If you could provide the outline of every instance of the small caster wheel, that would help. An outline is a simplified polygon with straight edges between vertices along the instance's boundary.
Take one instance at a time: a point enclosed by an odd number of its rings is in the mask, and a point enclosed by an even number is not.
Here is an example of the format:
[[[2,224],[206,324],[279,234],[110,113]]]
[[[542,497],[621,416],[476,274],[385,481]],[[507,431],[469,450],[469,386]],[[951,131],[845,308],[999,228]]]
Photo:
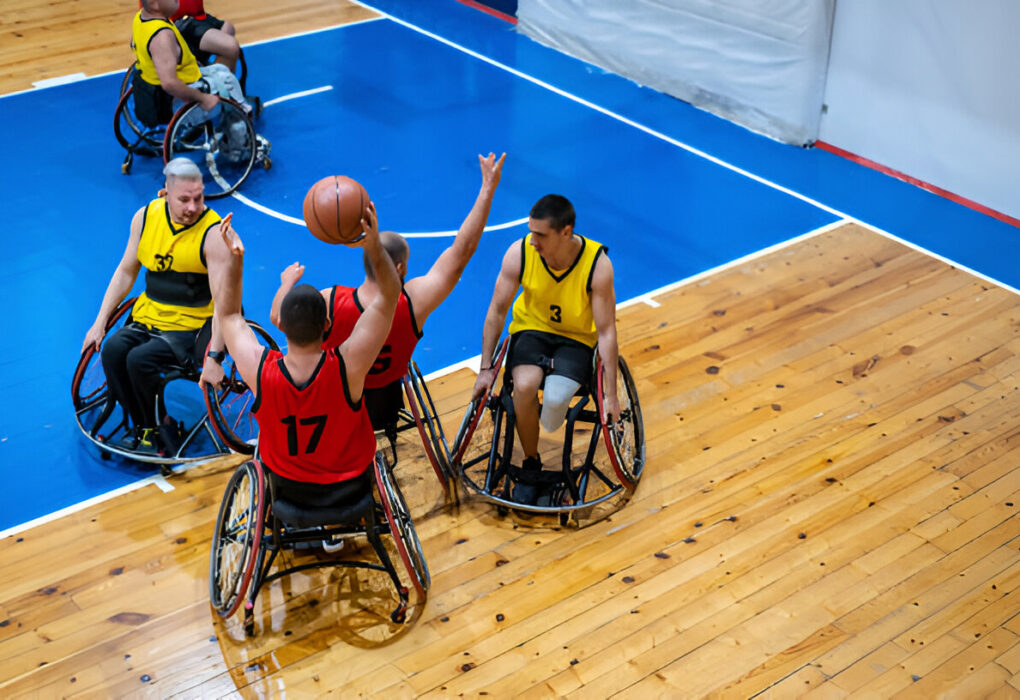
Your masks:
[[[263,167],[266,171],[270,170],[272,166],[272,162],[271,158],[267,157],[263,159],[262,163]]]
[[[160,472],[163,477],[169,477],[173,475],[173,470],[171,465],[163,464],[160,467]]]

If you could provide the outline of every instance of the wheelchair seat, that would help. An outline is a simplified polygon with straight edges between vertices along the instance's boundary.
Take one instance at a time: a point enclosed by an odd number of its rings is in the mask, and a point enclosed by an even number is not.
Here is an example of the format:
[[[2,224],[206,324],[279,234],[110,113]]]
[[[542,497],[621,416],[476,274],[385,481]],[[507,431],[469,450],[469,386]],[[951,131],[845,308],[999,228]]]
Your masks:
[[[250,637],[255,633],[255,602],[262,587],[275,580],[299,571],[322,568],[347,567],[385,572],[393,585],[397,600],[389,618],[395,623],[406,623],[410,598],[408,584],[416,591],[416,617],[423,611],[430,582],[428,568],[409,512],[382,452],[377,452],[372,465],[363,475],[352,480],[349,492],[340,494],[338,503],[330,506],[313,506],[277,496],[277,477],[256,458],[239,466],[227,484],[214,531],[210,556],[210,603],[220,616],[228,619],[244,604],[244,629]],[[379,563],[347,558],[285,565],[273,572],[279,553],[338,536],[367,538]],[[400,577],[381,538],[385,534],[390,535],[406,574]]]
[[[173,98],[160,87],[145,83],[135,71],[129,85],[122,90],[114,116],[114,135],[126,152],[121,171],[127,174],[131,172],[135,155],[162,157],[164,164],[175,157],[186,157],[197,165],[202,173],[206,199],[214,199],[226,196],[237,190],[250,174],[256,164],[268,170],[272,164],[270,157],[271,143],[256,132],[252,116],[236,101],[221,97],[218,106],[207,113],[196,103],[185,104],[173,111]]]
[[[200,368],[193,360],[165,366],[157,396],[157,420],[166,415],[164,407],[167,401],[174,403],[175,411],[182,410],[187,418],[181,434],[181,444],[174,452],[163,453],[128,448],[121,443],[134,431],[129,416],[110,395],[103,370],[100,353],[90,346],[82,353],[72,379],[72,399],[77,424],[84,435],[99,448],[101,457],[105,459],[116,456],[132,461],[160,465],[164,475],[169,474],[172,465],[206,459],[233,451],[244,454],[253,454],[257,428],[250,413],[253,394],[240,378],[229,354],[223,362],[225,381],[220,387],[207,386],[202,401],[177,397],[178,393],[195,394],[190,387],[184,392],[176,392],[176,386],[197,384],[201,373]],[[137,298],[128,298],[117,307],[107,324],[105,339],[130,322],[130,312]],[[249,321],[249,325],[263,343],[274,348],[278,347],[272,337],[256,323]],[[169,386],[174,386],[174,396],[167,397]]]
[[[498,380],[510,339],[504,338],[494,354],[491,365],[498,370],[487,392],[469,405],[451,450],[453,471],[469,491],[494,504],[500,514],[512,513],[530,520],[535,516],[549,516],[561,525],[583,526],[608,516],[628,501],[643,473],[645,454],[643,425],[635,384],[624,359],[619,357],[617,369],[617,394],[621,407],[621,414],[609,426],[603,421],[604,409],[603,370],[598,352],[594,354],[591,380],[576,390],[561,430],[563,442],[556,468],[552,459],[539,472],[522,469],[519,447],[515,450],[515,414],[512,397],[513,383],[508,372],[503,372],[502,383]],[[519,483],[531,486],[537,495],[533,502],[518,502],[514,492]],[[540,452],[556,457],[546,437],[540,444]]]

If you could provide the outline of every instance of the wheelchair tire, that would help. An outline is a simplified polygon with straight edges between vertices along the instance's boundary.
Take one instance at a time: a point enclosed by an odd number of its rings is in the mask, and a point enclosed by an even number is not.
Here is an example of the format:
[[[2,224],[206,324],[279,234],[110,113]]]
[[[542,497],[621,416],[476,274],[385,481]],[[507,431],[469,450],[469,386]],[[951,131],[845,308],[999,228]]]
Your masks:
[[[110,398],[101,362],[100,354],[93,345],[83,351],[73,376],[71,390],[76,421],[83,432],[95,438],[116,407]],[[137,297],[132,297],[122,302],[111,315],[106,325],[106,336],[116,327],[120,327],[128,318]]]
[[[134,90],[129,81],[127,90],[123,91],[118,101],[113,124],[115,137],[120,145],[131,154],[136,153],[152,156],[157,156],[162,153],[164,134],[162,127],[151,128],[146,126],[135,116],[134,107]],[[126,78],[130,78],[131,68]]]
[[[381,452],[377,452],[373,465],[379,498],[395,546],[414,587],[418,594],[420,602],[424,603],[431,582],[428,567],[408,509],[390,468]]]
[[[211,605],[221,617],[228,618],[233,615],[243,602],[253,575],[261,544],[264,526],[266,488],[264,471],[257,461],[248,461],[238,467],[227,484],[218,514],[211,544],[209,577]]]
[[[605,443],[613,468],[622,485],[629,490],[633,490],[641,477],[645,460],[645,440],[642,416],[634,380],[625,361],[621,355],[618,359],[617,384],[617,394],[621,407],[621,414],[613,425],[602,424],[602,430]],[[602,362],[600,357],[596,369],[597,386],[596,395],[596,403],[600,416],[605,415],[603,404],[604,400]]]
[[[258,426],[250,411],[255,398],[254,392],[246,385],[228,353],[223,363],[225,375],[225,384],[217,388],[207,385],[204,393],[207,411],[212,427],[219,438],[233,451],[240,454],[253,455],[255,451],[255,443],[258,433]],[[273,350],[279,350],[279,346],[270,334],[256,322],[248,320],[249,327],[263,345]]]
[[[248,115],[238,103],[222,97],[217,107],[207,113],[196,103],[184,105],[176,112],[167,128],[163,144],[164,163],[176,157],[184,157],[195,163],[202,172],[206,199],[215,199],[232,194],[250,174],[256,160],[258,145],[253,124]]]
[[[403,380],[403,386],[410,412],[422,442],[427,457],[444,491],[449,496],[453,474],[450,464],[450,458],[434,404],[418,365],[412,361]]]
[[[461,465],[465,453],[471,441],[482,415],[488,406],[489,401],[499,377],[506,355],[509,344],[509,338],[503,338],[493,353],[490,366],[496,369],[492,382],[482,397],[472,400],[465,415],[454,441],[451,451],[452,455],[451,462],[453,470]]]

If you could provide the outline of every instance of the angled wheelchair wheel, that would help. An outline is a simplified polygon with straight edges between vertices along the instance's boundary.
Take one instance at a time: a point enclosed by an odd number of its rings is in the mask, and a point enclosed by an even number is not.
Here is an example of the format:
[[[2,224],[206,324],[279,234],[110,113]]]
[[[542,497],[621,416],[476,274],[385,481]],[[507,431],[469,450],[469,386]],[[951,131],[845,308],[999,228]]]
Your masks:
[[[620,407],[620,415],[610,424],[602,424],[602,430],[605,443],[613,469],[623,485],[632,491],[641,477],[645,461],[645,438],[642,416],[634,380],[624,359],[619,356],[617,372],[616,389]],[[597,386],[596,393],[596,403],[600,416],[604,416],[604,395],[602,362],[599,358],[596,369]]]
[[[149,127],[143,124],[136,116],[134,97],[134,90],[129,81],[127,89],[122,92],[114,116],[114,133],[118,142],[130,155],[137,154],[152,156],[157,156],[162,154],[165,131],[163,126]]]
[[[252,171],[258,152],[258,142],[253,125],[248,115],[238,103],[222,97],[214,110],[207,112],[196,103],[183,106],[175,114],[166,130],[163,146],[163,156],[165,162],[177,157],[184,157],[195,163],[202,172],[206,199],[225,197],[237,190]]]
[[[217,613],[226,619],[234,614],[243,602],[252,578],[262,541],[266,490],[265,473],[257,461],[248,461],[238,467],[227,484],[218,514],[211,544],[209,577],[210,587],[210,602]]]
[[[436,409],[423,376],[416,363],[412,361],[403,380],[403,385],[410,412],[422,442],[427,457],[444,491],[449,495],[453,474],[450,464],[450,456],[442,426],[439,421]]]
[[[503,338],[495,350],[489,366],[496,369],[492,382],[483,396],[472,400],[458,430],[451,449],[453,470],[460,468],[466,453],[475,435],[476,430],[485,411],[489,406],[493,391],[499,379],[500,373],[509,345],[509,338]]]
[[[380,503],[393,539],[394,544],[421,602],[424,603],[431,581],[426,561],[408,509],[390,468],[381,452],[377,452],[373,466]]]
[[[209,385],[205,386],[205,399],[207,411],[214,430],[219,438],[233,451],[241,454],[254,455],[258,426],[250,411],[255,398],[254,392],[246,385],[228,353],[223,363],[225,377],[223,385],[215,388]],[[260,343],[274,350],[279,350],[279,346],[270,334],[256,322],[249,320],[248,325],[255,334]]]
[[[129,430],[127,416],[120,415],[119,421],[114,419],[114,413],[119,411],[114,400],[110,397],[102,365],[100,353],[92,346],[84,350],[73,375],[71,391],[76,421],[80,429],[92,440],[101,442],[117,440],[125,436]],[[135,296],[122,302],[111,315],[106,326],[107,336],[124,325],[130,317],[130,312],[136,300]]]

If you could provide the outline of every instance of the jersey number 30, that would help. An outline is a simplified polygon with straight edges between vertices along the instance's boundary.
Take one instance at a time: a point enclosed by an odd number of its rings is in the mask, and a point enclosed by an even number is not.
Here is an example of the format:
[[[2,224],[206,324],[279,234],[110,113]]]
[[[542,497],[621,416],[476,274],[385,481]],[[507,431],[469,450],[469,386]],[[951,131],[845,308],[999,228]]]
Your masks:
[[[324,414],[300,419],[293,415],[285,417],[280,421],[287,426],[288,452],[291,456],[296,456],[299,450],[298,437],[298,423],[302,426],[313,426],[304,450],[304,454],[311,454],[316,450],[324,430],[328,416]]]

